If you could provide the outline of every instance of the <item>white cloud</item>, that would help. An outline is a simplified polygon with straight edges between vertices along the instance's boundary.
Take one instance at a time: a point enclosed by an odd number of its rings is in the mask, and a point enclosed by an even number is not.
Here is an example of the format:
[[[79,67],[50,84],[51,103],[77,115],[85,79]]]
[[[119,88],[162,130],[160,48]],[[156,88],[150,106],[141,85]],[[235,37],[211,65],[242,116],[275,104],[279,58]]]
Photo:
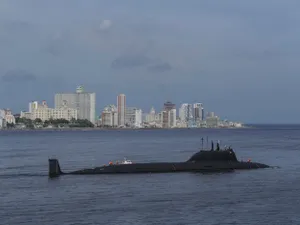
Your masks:
[[[100,24],[100,30],[105,30],[111,27],[112,25],[112,21],[110,20],[103,20]]]

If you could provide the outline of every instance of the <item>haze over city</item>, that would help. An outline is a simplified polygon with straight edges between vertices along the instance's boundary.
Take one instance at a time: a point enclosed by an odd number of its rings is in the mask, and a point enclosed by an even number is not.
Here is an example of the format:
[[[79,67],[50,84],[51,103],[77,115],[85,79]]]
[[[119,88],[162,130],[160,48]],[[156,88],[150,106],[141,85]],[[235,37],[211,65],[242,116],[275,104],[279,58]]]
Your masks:
[[[26,110],[30,101],[46,100],[50,105],[54,104],[54,94],[58,92],[69,92],[79,85],[84,85],[86,89],[96,93],[96,111],[99,115],[104,106],[116,102],[116,96],[121,93],[126,93],[128,105],[137,106],[148,112],[152,106],[159,110],[165,101],[171,101],[178,105],[187,102],[203,102],[207,110],[218,112],[222,117],[247,123],[299,123],[300,108],[296,98],[300,93],[298,86],[300,82],[299,68],[300,34],[298,25],[300,17],[298,12],[300,1],[255,0],[251,1],[205,1],[197,0],[181,1],[177,0],[127,1],[57,1],[24,1],[2,0],[0,4],[0,100],[1,106],[17,111]]]

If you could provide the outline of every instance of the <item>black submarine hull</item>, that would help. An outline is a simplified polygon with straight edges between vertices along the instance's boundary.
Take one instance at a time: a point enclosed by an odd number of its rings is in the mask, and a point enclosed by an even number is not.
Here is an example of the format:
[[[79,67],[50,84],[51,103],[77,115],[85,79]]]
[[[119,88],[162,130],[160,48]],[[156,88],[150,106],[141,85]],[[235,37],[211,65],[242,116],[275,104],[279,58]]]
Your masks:
[[[159,173],[182,172],[217,172],[239,170],[244,170],[265,168],[269,168],[270,166],[264,164],[252,162],[218,162],[214,161],[196,162],[168,162],[146,163],[122,164],[117,164],[105,166],[98,167],[89,169],[84,169],[66,173],[62,172],[60,168],[59,163],[57,159],[49,159],[49,177],[56,177],[62,175],[82,175],[105,174],[121,174],[144,173]]]

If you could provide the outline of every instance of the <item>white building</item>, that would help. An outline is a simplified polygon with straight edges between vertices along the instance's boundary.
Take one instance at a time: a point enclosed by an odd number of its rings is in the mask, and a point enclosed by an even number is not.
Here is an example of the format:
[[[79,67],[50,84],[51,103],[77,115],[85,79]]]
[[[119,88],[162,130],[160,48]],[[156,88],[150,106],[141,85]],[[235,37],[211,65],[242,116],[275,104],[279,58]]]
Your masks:
[[[20,118],[31,119],[31,115],[33,115],[29,112],[27,112],[21,111],[20,116]]]
[[[152,107],[150,111],[150,113],[146,114],[145,122],[150,123],[151,123],[155,122],[155,118],[156,114],[155,113],[155,109]]]
[[[95,124],[96,118],[96,95],[95,93],[85,92],[82,86],[78,86],[76,90],[76,93],[59,93],[55,95],[55,108],[60,108],[64,106],[65,105],[69,108],[76,109],[78,112],[78,119],[86,119]]]
[[[0,129],[2,129],[6,127],[5,112],[5,110],[0,109]]]
[[[142,111],[141,109],[137,109],[135,112],[135,118],[136,118],[134,126],[139,128],[142,127],[142,121],[143,123],[142,118]]]
[[[9,109],[4,110],[5,112],[5,117],[6,123],[15,124],[16,122],[14,115],[13,115],[11,110]]]
[[[53,119],[65,119],[70,121],[72,119],[77,119],[78,117],[77,110],[72,108],[69,108],[65,105],[59,108],[49,108],[46,102],[47,101],[43,101],[41,105],[37,101],[29,103],[29,111],[32,111],[30,112],[21,112],[20,118],[27,118],[33,120],[37,119],[41,119],[43,121]]]
[[[102,120],[101,122],[102,126],[107,127],[117,127],[118,125],[118,115],[116,107],[114,105],[110,105],[110,106],[104,108],[103,112],[102,110],[101,119]]]
[[[135,107],[127,107],[126,109],[125,120],[125,124],[130,127],[138,127],[138,128],[142,126],[142,110]]]
[[[39,104],[38,105],[38,101],[32,101],[34,102],[30,102],[29,105],[29,113],[32,113],[33,109],[37,109]]]
[[[175,128],[177,124],[176,115],[176,109],[172,109],[168,110],[165,110],[161,112],[162,118],[162,127],[165,128]]]
[[[9,109],[0,109],[0,129],[3,128],[4,128],[8,125],[6,124],[15,124],[16,122],[14,115],[13,115],[11,110]]]
[[[125,116],[126,118],[126,96],[124,94],[120,94],[119,96],[118,94],[117,101],[118,123],[119,126],[125,126],[126,121]]]
[[[176,109],[171,109],[169,112],[169,127],[172,128],[176,127],[176,123],[177,125],[176,120]]]
[[[208,112],[207,115],[207,117],[215,117],[215,113],[213,112]]]
[[[208,114],[211,115],[207,117],[206,120],[206,126],[209,127],[218,127],[220,122],[220,118],[219,117],[214,115],[214,113]]]
[[[187,103],[183,103],[179,109],[179,119],[183,122],[187,122],[193,119],[193,116],[192,105]]]

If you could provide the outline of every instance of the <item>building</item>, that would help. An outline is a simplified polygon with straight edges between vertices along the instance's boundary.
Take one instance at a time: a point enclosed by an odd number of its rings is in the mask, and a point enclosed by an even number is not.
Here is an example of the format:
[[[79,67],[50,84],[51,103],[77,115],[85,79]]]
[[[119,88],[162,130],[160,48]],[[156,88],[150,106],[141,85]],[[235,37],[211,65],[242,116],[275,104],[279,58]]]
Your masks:
[[[155,113],[155,109],[152,107],[150,111],[150,113],[146,114],[145,122],[150,123],[151,123],[155,122],[155,118],[156,114]]]
[[[136,127],[140,128],[142,125],[142,110],[135,107],[128,107],[126,108],[125,121],[125,125],[131,127]]]
[[[169,127],[172,128],[176,127],[177,123],[176,120],[177,122],[176,117],[176,109],[172,109],[168,112],[169,114]]]
[[[208,112],[207,115],[207,117],[215,117],[215,113],[213,112]]]
[[[187,123],[189,121],[193,119],[193,114],[192,105],[187,103],[183,103],[179,109],[179,117],[180,121]]]
[[[117,101],[118,123],[119,126],[125,126],[125,122],[126,108],[126,96],[124,94],[120,94],[119,96],[118,94]]]
[[[164,111],[170,111],[172,109],[176,109],[176,105],[169,101],[168,101],[164,103]]]
[[[169,116],[168,111],[162,111],[162,128],[169,128]]]
[[[29,103],[29,111],[31,112],[21,112],[20,118],[24,118],[31,119],[31,120],[40,119],[44,121],[52,119],[65,119],[67,120],[78,119],[78,113],[76,109],[70,108],[67,107],[66,102],[59,108],[49,108],[46,102],[47,101],[42,101],[42,104],[40,104],[36,101]]]
[[[118,125],[117,120],[118,122],[118,116],[117,112],[113,112],[107,111],[104,110],[101,115],[101,117],[102,123],[101,123],[103,127],[117,127]]]
[[[201,103],[195,103],[193,106],[193,116],[195,121],[203,121],[204,119],[204,111],[203,104]]]
[[[5,116],[5,120],[8,125],[8,123],[11,124],[15,124],[16,122],[15,118],[11,110],[9,109],[4,109]]]
[[[65,106],[72,109],[76,109],[78,113],[77,115],[78,119],[86,119],[95,124],[96,118],[96,94],[94,93],[89,92],[85,92],[83,86],[78,86],[75,93],[59,93],[55,95],[55,108],[61,108]]]
[[[176,127],[177,123],[176,116],[176,109],[172,109],[168,111],[162,111],[162,128],[172,128]]]
[[[14,115],[13,115],[11,110],[9,109],[0,109],[0,129],[6,128],[8,125],[9,124],[16,124],[16,120]]]
[[[117,109],[114,105],[110,105],[106,107],[105,107],[103,111],[102,110],[101,119],[101,123],[103,127],[117,127],[118,125],[118,116]]]
[[[176,120],[176,105],[169,101],[165,103],[164,104],[164,109],[162,113],[162,128],[171,128],[173,124],[173,122],[171,123],[173,120],[175,115],[175,122]],[[175,124],[176,126],[176,121]],[[172,119],[171,117],[172,115]]]
[[[29,105],[29,113],[31,113],[33,109],[37,109],[38,107],[38,101],[32,101],[34,102],[30,102]]]
[[[206,126],[209,127],[218,127],[220,122],[220,118],[217,116],[216,116],[214,112],[210,112],[210,114],[209,112],[206,118]]]
[[[20,116],[20,118],[31,119],[31,114],[32,113],[28,112],[21,111]]]
[[[219,125],[220,120],[219,117],[215,116],[214,117],[210,117],[206,118],[206,126],[209,127],[218,127]]]
[[[135,112],[135,117],[136,119],[134,125],[136,127],[141,128],[142,126],[143,121],[142,120],[142,111],[141,109],[137,109]]]
[[[5,112],[5,110],[0,109],[0,129],[2,129],[6,127]]]

